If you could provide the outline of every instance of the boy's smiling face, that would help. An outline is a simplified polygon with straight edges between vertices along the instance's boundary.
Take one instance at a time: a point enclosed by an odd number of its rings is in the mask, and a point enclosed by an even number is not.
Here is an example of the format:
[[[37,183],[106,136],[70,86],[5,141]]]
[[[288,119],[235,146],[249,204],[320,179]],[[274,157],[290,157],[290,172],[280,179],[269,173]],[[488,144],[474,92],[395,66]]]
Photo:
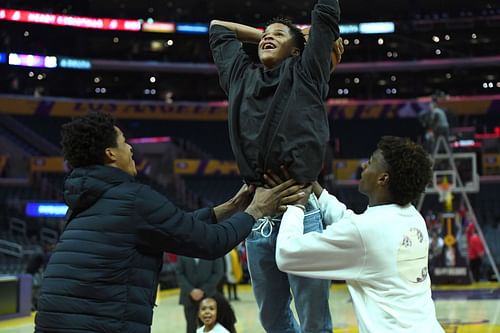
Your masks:
[[[266,68],[271,68],[277,65],[289,56],[295,56],[300,54],[300,50],[295,45],[289,27],[281,23],[273,23],[267,27],[263,34],[258,46],[258,55],[261,62]]]

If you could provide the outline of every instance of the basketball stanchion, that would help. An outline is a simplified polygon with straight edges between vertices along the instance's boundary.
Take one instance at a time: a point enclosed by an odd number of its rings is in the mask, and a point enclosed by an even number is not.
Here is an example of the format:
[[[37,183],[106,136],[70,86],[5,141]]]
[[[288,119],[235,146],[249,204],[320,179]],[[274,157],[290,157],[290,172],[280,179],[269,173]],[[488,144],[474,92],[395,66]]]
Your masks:
[[[478,221],[478,219],[468,197],[467,193],[475,193],[479,192],[479,177],[477,171],[476,155],[473,153],[461,153],[453,154],[445,137],[439,136],[433,151],[432,158],[434,162],[434,166],[432,184],[429,185],[421,196],[417,204],[417,209],[421,211],[425,198],[430,194],[438,194],[440,203],[442,201],[444,212],[440,215],[443,221],[444,240],[448,250],[444,262],[450,262],[457,259],[456,252],[457,246],[456,242],[457,236],[457,232],[462,232],[461,227],[456,221],[457,215],[453,210],[453,201],[455,196],[460,196],[480,238],[485,248],[485,254],[494,273],[498,282],[500,283],[500,275],[495,262]],[[465,274],[468,278],[467,267],[454,269],[447,267],[438,272],[445,274],[450,273],[450,276],[461,276]],[[456,161],[460,161],[461,165],[467,165],[466,171],[472,173],[464,175],[463,170],[458,170]],[[466,176],[465,182],[461,177]]]

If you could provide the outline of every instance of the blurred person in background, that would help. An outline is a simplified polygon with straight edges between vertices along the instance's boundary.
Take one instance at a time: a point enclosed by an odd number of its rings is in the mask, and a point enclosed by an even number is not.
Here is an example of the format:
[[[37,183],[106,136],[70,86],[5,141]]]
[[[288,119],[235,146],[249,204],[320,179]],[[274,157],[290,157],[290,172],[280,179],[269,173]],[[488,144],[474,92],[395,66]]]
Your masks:
[[[239,252],[237,247],[225,255],[225,279],[227,287],[228,300],[232,300],[239,301],[237,293],[237,287],[241,280],[243,276],[243,271]]]
[[[146,333],[150,331],[163,252],[208,259],[220,258],[247,237],[255,221],[263,216],[276,213],[282,200],[292,200],[305,195],[300,186],[291,181],[280,188],[271,190],[244,185],[233,198],[216,207],[202,209],[189,213],[182,211],[165,197],[148,186],[135,181],[136,169],[132,150],[111,114],[92,112],[76,118],[62,127],[62,145],[64,157],[73,169],[64,184],[64,200],[68,205],[67,224],[47,265],[42,281],[35,323],[35,333],[76,333],[87,332]]]
[[[472,275],[474,282],[479,282],[481,278],[481,271],[482,259],[484,255],[485,251],[484,245],[476,231],[475,225],[471,222],[466,229],[466,233],[468,249],[468,255],[469,265]]]
[[[38,300],[38,296],[42,278],[43,273],[55,247],[55,245],[47,242],[48,243],[44,243],[40,251],[35,252],[29,260],[26,269],[26,273],[32,275],[32,306],[35,311],[37,306]]]
[[[438,101],[443,97],[443,93],[437,92],[432,95],[430,104],[429,105],[429,109],[423,111],[418,114],[418,118],[422,125],[426,131],[424,139],[425,145],[424,145],[427,151],[432,153],[434,149],[435,145],[437,141],[440,136],[444,137],[446,143],[448,142],[449,132],[450,132],[448,118],[446,113],[443,109],[438,106]]]
[[[177,281],[180,289],[179,304],[183,305],[185,318],[187,323],[186,330],[187,333],[196,333],[198,320],[199,305],[202,298],[213,296],[216,292],[217,285],[222,279],[224,274],[223,259],[209,260],[181,256],[178,257],[176,271]]]

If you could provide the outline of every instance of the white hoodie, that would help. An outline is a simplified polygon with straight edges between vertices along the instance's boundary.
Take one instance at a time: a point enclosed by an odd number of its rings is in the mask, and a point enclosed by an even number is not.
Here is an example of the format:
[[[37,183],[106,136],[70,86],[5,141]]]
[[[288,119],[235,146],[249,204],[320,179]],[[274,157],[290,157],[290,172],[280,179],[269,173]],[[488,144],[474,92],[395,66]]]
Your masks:
[[[360,333],[392,333],[396,332],[415,333],[444,333],[436,318],[434,303],[431,297],[430,279],[427,272],[428,254],[428,234],[424,220],[414,206],[410,205],[403,207],[393,204],[368,207],[364,213],[359,215],[347,209],[345,205],[324,190],[320,197],[319,202],[324,221],[330,225],[321,233],[311,233],[303,234],[303,211],[297,207],[289,206],[283,217],[277,240],[276,261],[279,268],[285,272],[307,277],[337,280],[346,280],[358,322]]]

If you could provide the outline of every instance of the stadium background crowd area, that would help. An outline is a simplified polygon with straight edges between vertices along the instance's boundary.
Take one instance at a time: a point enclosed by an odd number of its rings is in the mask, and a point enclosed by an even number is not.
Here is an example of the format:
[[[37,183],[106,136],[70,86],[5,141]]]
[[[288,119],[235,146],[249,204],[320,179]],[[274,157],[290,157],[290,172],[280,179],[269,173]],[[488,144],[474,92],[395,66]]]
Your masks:
[[[198,0],[142,1],[63,1],[42,3],[32,0],[14,1],[6,0],[0,7],[0,275],[32,274],[35,296],[45,261],[64,226],[64,219],[53,211],[38,216],[27,208],[29,202],[61,203],[64,178],[67,172],[60,150],[60,127],[72,117],[93,110],[114,113],[134,149],[140,181],[150,184],[186,210],[219,203],[230,197],[241,185],[229,144],[225,95],[219,86],[208,45],[208,36],[204,28],[212,18],[227,19],[262,27],[268,19],[281,13],[299,24],[308,24],[311,1],[204,1]],[[406,136],[421,142],[425,133],[416,116],[427,108],[435,91],[445,91],[438,103],[447,112],[451,128],[450,144],[454,152],[468,152],[476,155],[481,191],[468,195],[497,266],[500,262],[500,102],[500,37],[497,32],[500,25],[500,6],[492,1],[443,1],[393,2],[389,9],[385,1],[341,1],[345,54],[330,83],[330,99],[325,107],[329,117],[331,137],[321,182],[357,212],[363,211],[367,202],[357,191],[357,172],[361,162],[367,159],[382,135]],[[145,23],[172,24],[177,28],[169,32],[104,30],[25,22],[15,19],[15,11],[30,11],[63,16],[139,20],[141,28]],[[425,202],[422,212],[431,227],[438,222],[442,204],[435,198]],[[174,257],[166,254],[161,283],[162,288],[175,288]],[[359,23],[392,22],[395,31],[362,33]],[[58,57],[56,66],[36,65],[36,59],[47,56]],[[466,217],[461,200],[457,198],[452,209]],[[494,278],[488,263],[483,261],[484,279]],[[63,59],[71,59],[82,66],[63,66]],[[182,30],[178,22],[192,22],[191,30]],[[459,171],[466,179],[471,170],[459,166]]]

